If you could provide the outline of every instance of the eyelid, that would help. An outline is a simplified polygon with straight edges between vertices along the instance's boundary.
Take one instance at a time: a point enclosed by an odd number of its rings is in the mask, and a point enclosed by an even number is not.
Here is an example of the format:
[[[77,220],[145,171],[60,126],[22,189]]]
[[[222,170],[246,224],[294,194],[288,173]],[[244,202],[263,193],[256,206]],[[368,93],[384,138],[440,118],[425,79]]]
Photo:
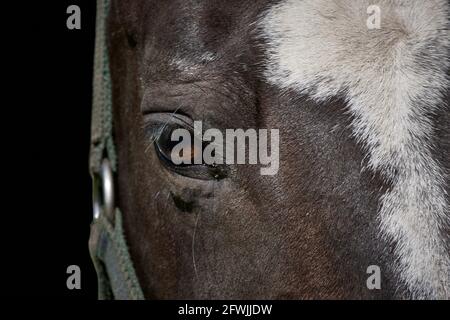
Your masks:
[[[193,130],[193,120],[189,117],[185,115],[177,113],[175,112],[170,113],[162,112],[151,113],[144,116],[144,130],[146,134],[148,139],[154,140],[158,138],[162,131],[168,126],[175,127],[175,126],[182,127],[188,130]]]

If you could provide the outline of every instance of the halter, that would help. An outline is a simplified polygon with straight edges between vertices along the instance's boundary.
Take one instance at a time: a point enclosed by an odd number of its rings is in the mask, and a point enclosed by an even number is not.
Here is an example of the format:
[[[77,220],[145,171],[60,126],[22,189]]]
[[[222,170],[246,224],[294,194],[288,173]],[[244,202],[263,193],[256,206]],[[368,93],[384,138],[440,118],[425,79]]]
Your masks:
[[[112,125],[112,100],[108,50],[106,40],[106,24],[110,6],[110,0],[97,0],[96,32],[93,89],[93,100],[90,157],[90,170],[93,181],[93,201],[94,217],[91,227],[91,232],[89,242],[89,250],[98,276],[98,299],[131,299],[135,300],[144,299],[131,259],[123,231],[121,213],[114,203],[114,173],[116,169],[116,156],[113,138]]]

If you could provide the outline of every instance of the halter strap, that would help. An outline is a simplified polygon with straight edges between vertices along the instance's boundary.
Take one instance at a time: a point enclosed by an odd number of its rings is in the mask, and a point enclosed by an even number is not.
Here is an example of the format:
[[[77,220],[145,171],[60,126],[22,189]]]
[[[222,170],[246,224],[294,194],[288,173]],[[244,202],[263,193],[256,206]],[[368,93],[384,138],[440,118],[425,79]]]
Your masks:
[[[95,45],[93,89],[93,102],[92,113],[91,136],[90,166],[91,172],[99,172],[102,161],[105,156],[109,159],[114,170],[116,167],[116,154],[113,140],[112,125],[112,102],[111,85],[108,50],[106,39],[106,23],[110,6],[110,0],[97,0],[96,35]]]
[[[112,105],[111,82],[107,44],[106,39],[107,19],[110,7],[110,0],[97,0],[96,34],[93,88],[93,97],[90,160],[90,170],[93,181],[94,205],[94,220],[91,225],[91,232],[89,242],[89,250],[98,276],[98,299],[130,299],[137,300],[144,299],[129,253],[122,225],[122,219],[120,210],[114,206],[113,174],[116,170],[116,155],[113,138],[112,123]]]

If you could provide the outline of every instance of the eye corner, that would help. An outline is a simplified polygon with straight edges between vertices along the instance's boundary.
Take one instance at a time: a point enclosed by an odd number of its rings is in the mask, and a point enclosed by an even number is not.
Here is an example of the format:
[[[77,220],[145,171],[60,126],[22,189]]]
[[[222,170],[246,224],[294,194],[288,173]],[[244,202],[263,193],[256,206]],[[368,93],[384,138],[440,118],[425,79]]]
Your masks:
[[[219,181],[224,179],[228,177],[228,170],[226,170],[226,167],[222,165],[212,164],[214,165],[208,166],[208,171],[210,175],[214,180]]]

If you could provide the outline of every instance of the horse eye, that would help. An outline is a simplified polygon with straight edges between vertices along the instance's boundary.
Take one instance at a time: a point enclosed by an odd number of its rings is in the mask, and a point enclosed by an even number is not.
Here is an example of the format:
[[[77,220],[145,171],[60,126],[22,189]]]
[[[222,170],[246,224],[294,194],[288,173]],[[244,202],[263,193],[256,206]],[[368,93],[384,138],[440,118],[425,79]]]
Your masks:
[[[180,141],[172,141],[172,133],[177,129],[181,128],[178,126],[165,125],[160,132],[158,136],[155,140],[155,144],[156,150],[158,154],[162,160],[166,161],[175,166],[183,166],[187,164],[194,164],[194,160],[197,155],[202,153],[203,149],[200,149],[192,143],[192,138],[190,142]],[[172,160],[172,152],[176,146],[181,147],[178,156],[182,164],[175,164]],[[193,136],[191,133],[191,137]]]
[[[227,170],[225,166],[219,165],[195,164],[196,155],[200,157],[206,144],[198,144],[200,147],[193,143],[193,133],[187,129],[179,125],[169,125],[165,124],[159,131],[154,143],[156,153],[162,164],[168,169],[180,175],[203,180],[220,180],[227,177]],[[191,137],[190,141],[186,142],[182,140],[176,141],[172,141],[172,134],[175,130],[181,128],[191,132]],[[174,162],[172,158],[172,153],[175,147],[179,148],[178,160],[180,164]],[[183,143],[188,143],[188,144],[183,145]]]

